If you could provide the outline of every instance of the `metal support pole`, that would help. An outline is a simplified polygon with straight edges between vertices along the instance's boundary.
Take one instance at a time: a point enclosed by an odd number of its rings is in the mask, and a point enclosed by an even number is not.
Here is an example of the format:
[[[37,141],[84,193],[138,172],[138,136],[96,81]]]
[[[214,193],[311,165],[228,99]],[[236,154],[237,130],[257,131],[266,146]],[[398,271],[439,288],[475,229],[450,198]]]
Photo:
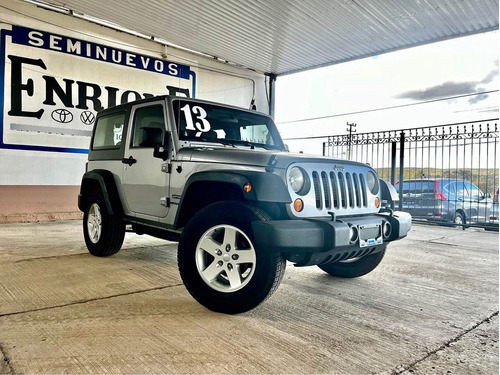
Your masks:
[[[390,180],[392,185],[394,186],[396,181],[395,180],[396,162],[396,158],[397,142],[392,142],[391,145],[391,174],[390,176],[391,180]]]
[[[403,209],[403,191],[404,169],[404,151],[405,137],[405,133],[401,131],[400,140],[400,160],[399,169],[400,167],[399,174],[399,210],[402,211]]]
[[[391,143],[391,168],[390,181],[393,186],[395,185],[396,164],[396,159],[397,141],[396,143],[395,141]],[[395,204],[393,201],[391,204],[391,209],[395,210]]]
[[[275,84],[277,76],[274,74],[270,73],[269,76],[269,114],[274,120],[275,110]]]

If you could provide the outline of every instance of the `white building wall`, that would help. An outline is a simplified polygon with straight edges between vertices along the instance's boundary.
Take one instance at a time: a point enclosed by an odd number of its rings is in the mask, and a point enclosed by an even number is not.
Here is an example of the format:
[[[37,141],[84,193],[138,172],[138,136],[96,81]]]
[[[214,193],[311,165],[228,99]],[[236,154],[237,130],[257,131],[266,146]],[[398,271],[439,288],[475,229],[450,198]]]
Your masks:
[[[39,8],[31,4],[12,0],[3,0],[0,9],[0,80],[3,84],[0,101],[0,222],[22,219],[24,213],[36,218],[38,211],[49,218],[52,211],[44,197],[51,196],[50,186],[58,186],[57,194],[64,196],[60,188],[65,186],[71,200],[78,188],[84,169],[93,121],[98,110],[116,104],[149,96],[178,92],[183,95],[249,108],[253,99],[258,110],[267,113],[268,109],[264,76],[207,58],[96,24],[71,16]],[[58,204],[58,213],[76,212],[76,195],[74,201]],[[44,193],[37,199],[37,190]],[[21,191],[30,191],[24,194],[15,194]],[[61,214],[53,217],[65,217]]]

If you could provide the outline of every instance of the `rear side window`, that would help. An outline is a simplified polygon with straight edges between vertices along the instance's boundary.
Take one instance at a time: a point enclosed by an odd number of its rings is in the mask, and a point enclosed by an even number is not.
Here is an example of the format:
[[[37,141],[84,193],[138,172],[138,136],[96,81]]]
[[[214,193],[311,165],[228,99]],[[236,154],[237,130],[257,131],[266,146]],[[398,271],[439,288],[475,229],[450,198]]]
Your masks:
[[[443,186],[443,192],[454,195],[456,194],[456,188],[455,183],[449,183]]]
[[[465,185],[463,181],[457,181],[455,184],[456,189],[456,193],[457,195],[462,197],[464,196],[468,196],[468,192]]]
[[[119,149],[121,145],[122,136],[126,113],[114,113],[100,117],[97,122],[92,144],[92,149],[96,150],[103,149]]]

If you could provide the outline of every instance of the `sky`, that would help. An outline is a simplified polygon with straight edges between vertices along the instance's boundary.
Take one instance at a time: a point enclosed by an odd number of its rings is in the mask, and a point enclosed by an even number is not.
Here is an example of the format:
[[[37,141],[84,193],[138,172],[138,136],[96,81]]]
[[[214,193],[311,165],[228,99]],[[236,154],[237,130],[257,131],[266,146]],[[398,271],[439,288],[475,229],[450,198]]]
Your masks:
[[[279,77],[276,82],[275,120],[282,136],[292,151],[303,151],[309,153],[321,153],[323,140],[297,140],[294,138],[347,134],[347,122],[356,124],[356,132],[361,133],[383,130],[403,129],[499,118],[499,32],[495,31],[425,45],[295,74]],[[478,95],[469,95],[484,92],[490,93]]]

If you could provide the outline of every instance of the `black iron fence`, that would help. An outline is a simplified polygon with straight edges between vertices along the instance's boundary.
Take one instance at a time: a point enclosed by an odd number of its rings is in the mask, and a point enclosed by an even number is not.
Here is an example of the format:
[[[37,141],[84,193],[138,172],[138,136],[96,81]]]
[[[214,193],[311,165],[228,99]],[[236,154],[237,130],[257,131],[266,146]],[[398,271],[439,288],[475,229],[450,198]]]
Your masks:
[[[370,164],[378,173],[380,177],[391,182],[396,188],[400,197],[398,209],[403,209],[411,212],[415,219],[424,219],[428,221],[438,221],[455,225],[465,225],[482,226],[488,229],[498,228],[498,196],[499,176],[498,151],[498,119],[401,130],[329,136],[323,144],[323,155],[335,158],[352,160]]]

